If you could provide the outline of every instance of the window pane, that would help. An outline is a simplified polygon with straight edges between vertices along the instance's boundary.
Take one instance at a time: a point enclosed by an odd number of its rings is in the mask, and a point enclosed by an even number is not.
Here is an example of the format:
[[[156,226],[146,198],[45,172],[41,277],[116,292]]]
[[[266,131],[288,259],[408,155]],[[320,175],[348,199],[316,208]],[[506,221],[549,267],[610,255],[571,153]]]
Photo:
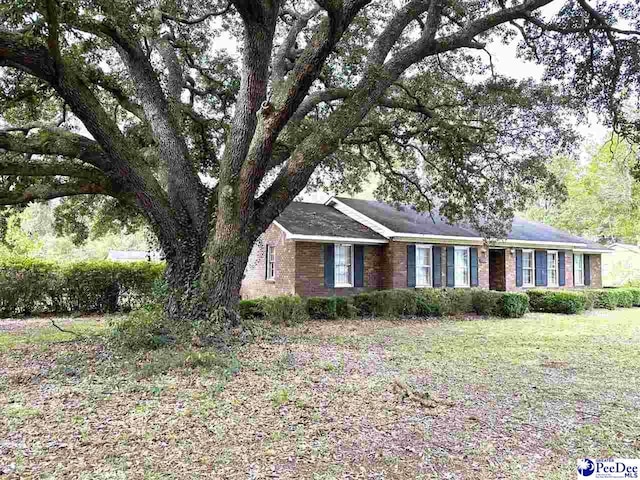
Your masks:
[[[351,245],[335,245],[335,280],[336,284],[351,284]]]
[[[416,285],[421,286],[422,286],[426,285],[427,281],[426,274],[426,269],[423,267],[419,267],[417,268],[416,277]]]
[[[469,285],[469,253],[467,249],[455,249],[455,286],[464,286]]]

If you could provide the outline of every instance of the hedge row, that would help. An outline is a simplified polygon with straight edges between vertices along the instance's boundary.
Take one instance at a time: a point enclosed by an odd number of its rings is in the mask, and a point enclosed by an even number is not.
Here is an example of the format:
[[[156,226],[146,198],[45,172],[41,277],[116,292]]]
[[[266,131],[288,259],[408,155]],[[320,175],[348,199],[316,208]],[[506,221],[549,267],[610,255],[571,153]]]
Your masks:
[[[347,297],[311,297],[304,299],[297,296],[286,296],[240,301],[240,315],[246,319],[268,319],[274,323],[294,324],[306,319],[371,318],[434,317],[472,313],[513,318],[522,317],[527,311],[574,314],[593,308],[609,308],[640,306],[640,288],[621,288],[617,289],[560,290],[529,290],[525,293],[502,292],[478,289],[401,289],[374,291]]]
[[[353,318],[357,317],[372,318],[432,317],[473,313],[514,318],[523,316],[528,310],[528,296],[522,293],[512,293],[473,289],[396,289],[367,292],[348,297],[312,297],[305,299],[295,296],[289,296],[240,301],[240,315],[246,319],[266,318],[275,323],[291,324],[307,318],[321,319]]]
[[[63,264],[33,259],[0,260],[0,317],[54,312],[59,313],[79,311],[84,312],[112,312],[118,310],[131,310],[153,301],[154,290],[161,281],[164,273],[164,264],[148,262],[130,262],[88,261]]]
[[[618,307],[629,308],[635,306],[640,306],[640,288],[618,288],[614,289],[594,289],[557,291],[551,290],[528,290],[530,309],[539,312],[562,313],[571,314],[580,313],[591,308],[599,308],[614,309]]]

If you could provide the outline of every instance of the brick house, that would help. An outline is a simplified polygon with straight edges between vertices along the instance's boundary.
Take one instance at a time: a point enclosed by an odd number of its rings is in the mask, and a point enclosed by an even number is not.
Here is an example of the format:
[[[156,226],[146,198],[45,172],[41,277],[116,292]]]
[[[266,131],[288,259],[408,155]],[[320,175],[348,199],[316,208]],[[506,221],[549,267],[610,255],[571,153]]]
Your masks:
[[[528,288],[598,288],[602,286],[601,255],[610,251],[600,245],[543,224],[515,217],[508,238],[487,245],[480,234],[468,227],[449,224],[437,215],[421,214],[407,206],[398,208],[381,202],[334,197],[323,204],[293,202],[260,238],[252,251],[242,284],[241,297],[246,298],[291,294],[306,296],[348,295],[368,290],[415,287],[489,288],[496,290],[516,291]]]

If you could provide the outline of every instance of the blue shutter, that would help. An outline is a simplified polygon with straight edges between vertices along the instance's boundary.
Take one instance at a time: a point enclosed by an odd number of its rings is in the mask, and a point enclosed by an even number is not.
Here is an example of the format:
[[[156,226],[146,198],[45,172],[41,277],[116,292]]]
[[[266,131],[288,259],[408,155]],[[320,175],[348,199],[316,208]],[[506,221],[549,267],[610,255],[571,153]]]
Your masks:
[[[516,252],[516,287],[523,287],[523,253],[521,249],[517,249]]]
[[[416,245],[407,245],[407,283],[408,287],[416,287]]]
[[[478,276],[478,248],[470,248],[469,252],[470,252],[470,287],[476,287],[479,285]]]
[[[433,262],[432,260],[433,280],[432,284],[434,288],[438,288],[442,286],[441,258],[441,247],[436,246],[432,248]]]
[[[335,277],[334,272],[335,268],[334,251],[334,244],[324,244],[324,283],[325,287],[330,288],[334,288],[335,284]]]
[[[547,255],[546,251],[535,251],[535,282],[536,286],[547,286]]]
[[[590,255],[584,254],[583,256],[584,284],[585,286],[589,286],[591,283],[591,268]]]
[[[356,245],[352,248],[354,248],[354,287],[364,287],[364,245]]]
[[[455,247],[446,247],[447,261],[446,269],[447,275],[447,287],[455,287]]]
[[[562,251],[558,253],[558,268],[559,282],[559,286],[565,286],[566,282],[565,277],[566,268],[565,263],[565,253],[566,252]]]

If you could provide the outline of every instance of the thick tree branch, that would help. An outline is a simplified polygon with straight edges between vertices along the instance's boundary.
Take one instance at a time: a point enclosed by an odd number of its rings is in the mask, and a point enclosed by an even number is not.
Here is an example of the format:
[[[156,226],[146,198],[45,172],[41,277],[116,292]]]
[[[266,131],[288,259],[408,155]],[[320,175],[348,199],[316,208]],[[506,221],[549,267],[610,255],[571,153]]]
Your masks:
[[[180,132],[180,121],[178,112],[172,112],[171,108],[149,59],[132,33],[118,28],[107,20],[97,21],[90,19],[79,19],[77,27],[90,33],[98,33],[110,39],[118,49],[121,57],[127,66],[137,89],[137,93],[154,137],[159,147],[161,157],[167,162],[169,186],[168,191],[169,199],[174,209],[185,209],[197,230],[204,236],[207,229],[206,206],[203,200],[204,188],[190,159],[186,144]],[[203,193],[201,195],[191,195],[194,191]]]
[[[253,142],[247,159],[244,163],[240,176],[242,188],[241,203],[252,203],[256,192],[270,162],[273,147],[279,134],[303,101],[313,83],[318,77],[324,63],[356,16],[371,0],[352,0],[348,2],[318,2],[328,13],[328,19],[322,20],[308,46],[299,57],[294,67],[285,80],[275,84],[272,105],[267,105],[268,110],[263,113],[260,136]]]
[[[284,78],[288,70],[287,65],[289,55],[295,45],[297,37],[300,33],[307,25],[310,19],[317,15],[321,8],[316,7],[301,15],[296,15],[296,19],[293,25],[290,29],[287,35],[283,40],[276,53],[274,58],[273,75],[275,80],[280,80]]]
[[[0,154],[0,175],[13,176],[52,177],[58,176],[62,176],[78,178],[88,180],[97,183],[107,183],[107,178],[100,171],[95,168],[72,161],[50,161],[34,160],[28,157],[20,159],[12,158],[8,155],[4,155]]]
[[[92,165],[102,171],[109,170],[110,159],[104,152],[97,142],[86,137],[61,129],[53,129],[40,129],[37,133],[26,136],[0,132],[0,149],[16,153],[63,156],[69,158],[75,158]]]
[[[131,192],[135,197],[138,208],[166,231],[167,239],[176,234],[175,223],[164,192],[143,160],[137,156],[137,151],[122,134],[118,127],[102,107],[93,93],[84,82],[81,76],[69,68],[56,69],[52,58],[46,48],[11,32],[0,32],[0,65],[20,69],[49,83],[75,114],[80,119],[108,156],[108,163],[104,165],[104,172],[110,179],[115,190]]]
[[[336,151],[341,140],[345,138],[352,132],[389,88],[407,68],[427,57],[463,47],[479,47],[476,36],[500,24],[523,17],[554,0],[527,0],[521,4],[494,12],[468,23],[459,31],[439,39],[435,38],[437,26],[441,17],[440,6],[430,5],[430,12],[435,16],[427,21],[423,34],[418,40],[400,50],[396,55],[384,64],[384,71],[380,72],[374,62],[370,62],[368,70],[353,94],[334,112],[326,120],[316,127],[315,132],[304,140],[295,150],[284,168],[273,183],[257,200],[258,206],[252,220],[259,231],[271,223],[304,187],[319,164],[328,156]],[[394,32],[395,38],[399,38],[400,32]],[[383,55],[379,52],[378,60]]]
[[[70,181],[54,185],[33,185],[21,191],[0,191],[0,205],[16,205],[27,204],[33,201],[44,201],[64,197],[83,195],[112,195],[109,184],[84,181]]]

